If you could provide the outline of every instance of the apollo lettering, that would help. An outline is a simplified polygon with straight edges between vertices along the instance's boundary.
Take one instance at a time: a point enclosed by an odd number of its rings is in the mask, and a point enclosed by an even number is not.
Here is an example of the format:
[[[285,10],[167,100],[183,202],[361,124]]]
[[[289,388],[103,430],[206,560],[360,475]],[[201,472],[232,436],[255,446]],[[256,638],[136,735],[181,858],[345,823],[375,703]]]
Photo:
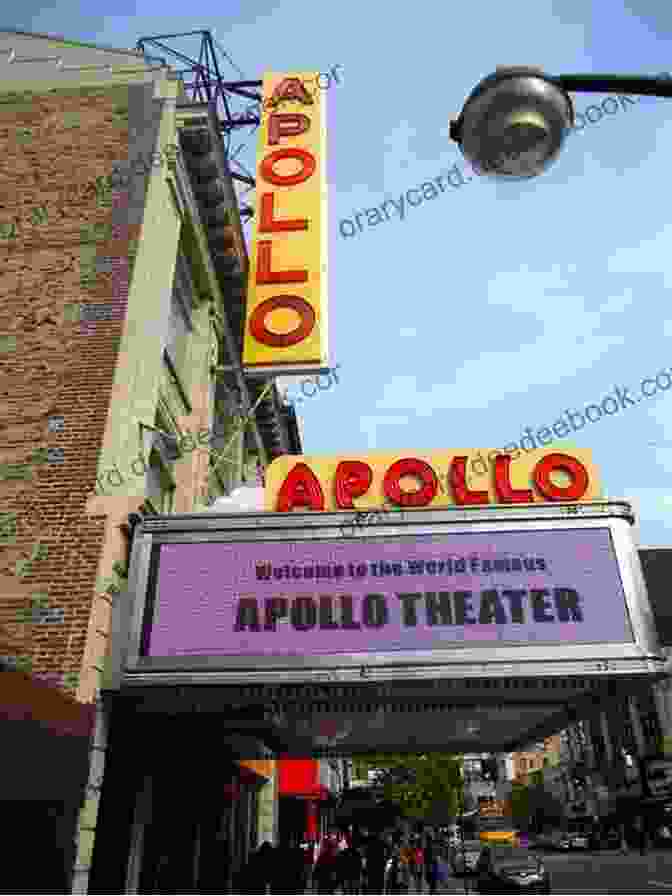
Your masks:
[[[283,219],[277,216],[277,201],[284,190],[293,188],[313,177],[317,169],[317,160],[310,151],[297,145],[282,145],[309,132],[312,123],[309,117],[301,112],[271,111],[268,117],[268,145],[271,150],[263,159],[259,167],[259,180],[274,189],[260,187],[260,213],[257,242],[256,284],[260,286],[300,285],[309,282],[308,269],[284,270],[273,270],[273,238],[263,239],[261,235],[307,231],[311,225],[308,219]],[[316,325],[316,314],[310,303],[301,295],[283,289],[260,303],[249,317],[249,330],[258,342],[269,347],[280,348],[298,345],[309,337]],[[267,104],[275,111],[285,102],[296,102],[308,107],[314,105],[314,100],[299,78],[287,77],[277,86]],[[268,315],[279,309],[289,309],[298,316],[299,322],[293,330],[282,334],[272,331],[267,325]],[[298,170],[292,174],[283,173],[278,164],[288,160],[298,164]]]
[[[532,471],[530,488],[514,488],[510,479],[511,455],[499,453],[495,459],[493,474],[496,499],[492,501],[488,490],[473,490],[467,485],[466,456],[454,456],[450,465],[448,479],[455,504],[463,506],[532,503],[539,501],[560,502],[573,502],[581,500],[590,486],[590,478],[586,467],[576,458],[567,454],[554,452],[540,458]],[[397,460],[385,472],[381,489],[388,502],[397,507],[425,507],[430,505],[439,492],[439,479],[436,471],[425,460],[408,457]],[[325,511],[326,501],[322,484],[311,468],[305,462],[299,462],[287,474],[277,494],[276,511],[287,512],[300,508],[317,511]],[[370,465],[360,460],[344,460],[337,464],[332,483],[335,504],[340,509],[355,509],[353,499],[365,497],[371,488],[374,475]],[[417,488],[413,492],[402,489],[401,480],[409,476],[416,480]],[[560,470],[569,480],[568,485],[557,485],[551,476]]]
[[[291,626],[295,631],[380,629],[390,624],[404,628],[453,626],[549,623],[580,623],[584,621],[581,595],[575,589],[564,587],[529,589],[487,589],[477,593],[467,590],[385,594],[376,593],[364,595],[361,601],[355,601],[352,595],[303,595],[292,598],[281,596],[259,599],[251,597],[239,599],[234,628],[235,632],[277,632],[282,630],[283,624]]]

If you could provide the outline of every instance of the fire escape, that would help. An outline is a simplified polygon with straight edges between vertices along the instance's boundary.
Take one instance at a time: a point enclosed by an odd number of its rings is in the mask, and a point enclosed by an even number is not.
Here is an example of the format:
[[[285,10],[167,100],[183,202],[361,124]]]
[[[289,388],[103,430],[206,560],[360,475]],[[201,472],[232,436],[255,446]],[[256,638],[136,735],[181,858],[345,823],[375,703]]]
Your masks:
[[[195,114],[179,129],[179,145],[206,230],[210,253],[226,305],[224,319],[218,322],[221,334],[218,360],[212,371],[216,378],[215,407],[234,409],[247,416],[254,409],[255,426],[246,428],[246,437],[256,441],[257,452],[271,461],[279,455],[301,453],[300,438],[294,409],[282,401],[273,379],[258,372],[245,370],[242,365],[243,338],[245,319],[248,258],[243,225],[255,212],[247,201],[248,194],[255,188],[255,179],[238,157],[241,148],[253,139],[260,124],[261,80],[247,79],[208,29],[179,34],[142,37],[136,44],[148,60],[173,66],[184,88],[184,100],[178,103],[178,110],[193,109]],[[200,41],[197,56],[189,55],[182,45],[192,45],[198,37]],[[229,68],[237,69],[240,80],[225,80],[223,73]],[[243,144],[232,150],[234,134],[244,133]]]

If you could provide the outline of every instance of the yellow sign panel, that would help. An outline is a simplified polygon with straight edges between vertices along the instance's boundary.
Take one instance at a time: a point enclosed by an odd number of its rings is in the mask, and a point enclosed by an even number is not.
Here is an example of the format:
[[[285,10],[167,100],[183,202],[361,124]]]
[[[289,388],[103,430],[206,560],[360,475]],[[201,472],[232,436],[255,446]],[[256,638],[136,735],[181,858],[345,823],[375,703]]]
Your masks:
[[[544,502],[583,502],[597,500],[601,497],[599,477],[589,449],[568,447],[564,442],[528,451],[518,450],[510,455],[498,450],[460,449],[431,453],[403,452],[332,456],[282,456],[273,461],[266,470],[265,505],[267,511],[367,509],[390,507],[430,507],[496,505]]]
[[[323,368],[327,362],[327,246],[326,181],[326,111],[324,95],[317,86],[317,73],[266,74],[263,80],[263,100],[257,170],[257,207],[253,230],[253,247],[249,274],[243,358],[244,367],[261,369],[280,368],[288,374]]]

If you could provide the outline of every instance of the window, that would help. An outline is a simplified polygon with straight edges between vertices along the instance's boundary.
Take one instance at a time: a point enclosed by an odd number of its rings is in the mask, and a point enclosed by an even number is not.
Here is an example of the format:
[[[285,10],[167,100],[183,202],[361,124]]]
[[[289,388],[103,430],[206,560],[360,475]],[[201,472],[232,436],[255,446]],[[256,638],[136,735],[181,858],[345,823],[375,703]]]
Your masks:
[[[189,361],[189,343],[193,327],[191,314],[192,306],[193,286],[186,262],[183,256],[179,254],[177,259],[170,303],[170,309],[165,348],[174,372],[177,376],[184,391],[188,395],[190,390],[191,380]]]

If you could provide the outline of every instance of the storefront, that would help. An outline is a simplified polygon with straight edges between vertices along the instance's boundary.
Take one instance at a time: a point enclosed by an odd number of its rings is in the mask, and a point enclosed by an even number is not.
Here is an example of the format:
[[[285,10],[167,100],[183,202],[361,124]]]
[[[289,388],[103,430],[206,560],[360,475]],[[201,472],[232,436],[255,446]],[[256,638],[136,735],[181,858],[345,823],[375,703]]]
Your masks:
[[[640,762],[643,782],[643,797],[641,803],[642,814],[646,823],[646,827],[652,842],[658,845],[671,845],[672,837],[672,761],[663,755],[649,756]],[[668,828],[669,836],[664,830]]]
[[[330,808],[333,801],[329,799],[328,791],[320,784],[320,759],[280,759],[279,764],[279,828],[281,837],[291,836],[303,841],[317,842],[326,832],[331,818]]]
[[[136,701],[118,698],[110,703],[110,734],[89,893],[125,892],[130,893],[163,892],[200,893],[236,892],[236,878],[259,841],[259,795],[268,780],[263,759],[248,761],[245,756],[263,756],[283,744],[274,742],[269,726],[242,713],[200,712],[196,705],[181,713],[179,701],[169,714],[158,704],[144,707]]]

